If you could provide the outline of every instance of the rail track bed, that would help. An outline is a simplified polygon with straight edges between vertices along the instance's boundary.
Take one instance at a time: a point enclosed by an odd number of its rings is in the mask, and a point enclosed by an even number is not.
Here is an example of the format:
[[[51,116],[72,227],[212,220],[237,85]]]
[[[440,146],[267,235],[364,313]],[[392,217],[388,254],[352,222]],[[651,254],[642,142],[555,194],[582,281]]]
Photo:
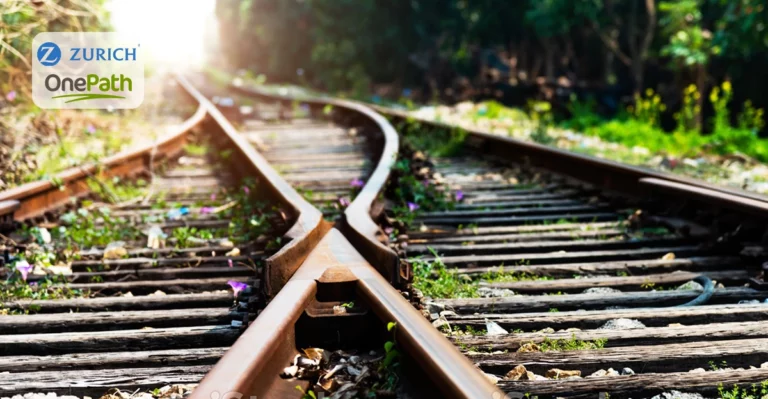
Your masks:
[[[714,397],[738,384],[737,395],[768,395],[768,291],[760,278],[764,255],[766,201],[590,159],[471,132],[463,143],[463,155],[427,160],[423,153],[398,157],[399,137],[386,118],[357,103],[330,99],[300,99],[232,86],[225,94],[238,93],[216,108],[181,76],[177,83],[200,104],[195,118],[184,129],[207,138],[178,152],[183,134],[163,143],[159,165],[152,150],[113,160],[104,180],[93,179],[94,168],[66,175],[60,192],[47,182],[34,183],[35,200],[0,202],[3,283],[0,301],[0,395],[9,396],[38,392],[125,399],[133,396],[211,398],[229,394],[263,397],[422,397],[481,398],[522,397],[678,397]],[[661,191],[659,197],[638,195],[637,185]],[[21,198],[19,192],[0,192],[1,199]],[[432,195],[444,199],[435,208]],[[393,121],[405,118],[391,111]],[[131,178],[113,179],[118,172]]]
[[[363,186],[372,169],[372,139],[364,127],[338,117],[334,118],[332,107],[313,112],[309,106],[294,106],[290,108],[278,103],[258,102],[254,108],[254,112],[243,119],[240,130],[282,176],[290,184],[312,204],[322,211],[326,220],[335,221],[353,200],[355,195]]]
[[[280,211],[251,201],[248,193],[259,188],[250,182],[241,183],[228,172],[227,161],[200,154],[201,147],[161,166],[148,185],[139,188],[131,181],[120,182],[111,188],[134,187],[115,204],[102,203],[103,194],[26,222],[3,239],[5,279],[0,318],[0,393],[4,396],[38,392],[100,397],[110,388],[130,393],[149,392],[170,385],[179,385],[170,393],[185,394],[203,377],[265,305],[260,295],[263,260],[280,247],[273,239],[288,227]]]
[[[655,204],[649,199],[634,203],[542,170],[501,162],[490,162],[475,156],[436,159],[434,172],[444,188],[463,197],[452,210],[418,214],[407,236],[405,251],[415,269],[416,284],[434,295],[423,300],[425,309],[433,321],[460,350],[506,393],[564,397],[596,397],[605,391],[612,397],[649,397],[674,390],[716,397],[719,386],[729,391],[735,384],[748,387],[768,379],[768,307],[765,303],[768,292],[748,287],[748,278],[759,275],[759,261],[742,253],[751,243],[720,238],[706,226],[674,213],[680,207]],[[701,274],[712,280],[713,292],[700,306],[680,306],[703,296]],[[645,204],[660,211],[636,211]]]

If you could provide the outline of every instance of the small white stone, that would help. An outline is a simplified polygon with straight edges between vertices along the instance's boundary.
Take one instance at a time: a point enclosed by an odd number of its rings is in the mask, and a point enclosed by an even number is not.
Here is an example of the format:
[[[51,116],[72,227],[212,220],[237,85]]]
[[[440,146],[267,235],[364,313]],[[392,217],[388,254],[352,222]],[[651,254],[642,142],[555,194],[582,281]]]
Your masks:
[[[647,328],[644,324],[638,320],[625,318],[611,319],[602,326],[597,329],[602,330],[621,330],[632,329]]]

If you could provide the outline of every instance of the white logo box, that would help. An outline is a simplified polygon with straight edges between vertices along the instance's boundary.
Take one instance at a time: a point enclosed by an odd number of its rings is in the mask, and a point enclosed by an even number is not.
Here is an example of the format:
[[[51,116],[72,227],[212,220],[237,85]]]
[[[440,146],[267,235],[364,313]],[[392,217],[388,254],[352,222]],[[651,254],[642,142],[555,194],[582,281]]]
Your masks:
[[[139,41],[111,32],[45,32],[34,36],[32,52],[32,91],[34,103],[41,108],[50,109],[136,109],[144,100],[144,62]]]

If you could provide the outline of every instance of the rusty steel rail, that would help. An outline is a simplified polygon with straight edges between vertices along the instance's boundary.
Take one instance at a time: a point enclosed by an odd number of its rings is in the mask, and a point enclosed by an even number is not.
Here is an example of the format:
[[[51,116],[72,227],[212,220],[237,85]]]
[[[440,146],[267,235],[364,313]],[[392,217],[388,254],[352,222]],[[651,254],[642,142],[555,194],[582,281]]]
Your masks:
[[[192,399],[210,398],[214,395],[234,395],[283,398],[302,396],[296,389],[297,384],[306,390],[309,386],[309,382],[283,379],[279,377],[280,372],[300,352],[296,345],[296,323],[316,300],[318,290],[331,291],[344,284],[354,284],[355,295],[352,299],[366,304],[381,321],[397,323],[397,342],[421,372],[415,380],[421,382],[424,392],[441,392],[444,398],[500,398],[504,396],[463,356],[362,257],[337,229],[332,229],[323,239],[281,291],[194,391]],[[347,316],[324,316],[329,319]]]
[[[768,197],[668,173],[659,172],[470,129],[464,146],[483,161],[490,157],[494,162],[481,167],[459,160],[440,160],[440,175],[484,173],[501,164],[514,164],[521,180],[529,172],[535,185],[529,190],[507,181],[481,182],[456,179],[450,187],[461,189],[470,199],[457,210],[427,213],[416,219],[428,228],[409,231],[408,256],[427,256],[438,252],[443,262],[466,277],[497,271],[551,277],[533,281],[485,282],[486,288],[515,291],[509,298],[439,299],[425,305],[430,312],[453,325],[483,328],[490,319],[508,330],[525,326],[527,332],[493,337],[456,335],[451,337],[472,362],[493,378],[499,378],[498,387],[509,393],[529,392],[547,395],[615,393],[621,397],[640,392],[647,395],[675,386],[710,392],[714,388],[713,375],[695,377],[684,372],[711,358],[737,361],[744,367],[759,360],[764,341],[753,341],[752,311],[765,315],[759,307],[739,309],[735,301],[761,302],[768,297],[760,279],[752,279],[752,288],[742,287],[748,278],[759,272],[756,252],[740,252],[763,237]],[[398,304],[405,301],[392,288],[380,286],[380,276],[371,276],[372,257],[359,258],[353,247],[363,254],[364,245],[354,241],[355,236],[344,224],[327,235],[278,297],[279,304],[263,313],[269,317],[254,322],[266,331],[273,322],[281,325],[280,331],[250,332],[251,342],[261,342],[259,354],[243,354],[248,346],[240,341],[225,359],[230,365],[241,364],[249,370],[235,379],[227,376],[233,369],[216,368],[200,387],[198,398],[233,392],[245,395],[290,396],[297,383],[275,377],[299,352],[302,319],[324,317],[314,311],[342,301],[359,300],[382,321],[398,321],[398,340],[410,355],[428,389],[441,389],[447,397],[503,397],[477,373],[467,371],[471,363],[454,355],[443,342]],[[611,339],[605,351],[583,349],[572,353],[516,352],[519,347],[551,339]],[[375,233],[358,220],[371,211],[372,201],[347,209],[346,224],[356,224],[373,245]],[[526,372],[545,374],[566,372],[619,374],[608,367],[622,371],[620,377],[538,380]],[[598,329],[603,323],[619,317],[642,320],[649,329],[626,332]],[[454,130],[455,126],[411,117],[404,112],[372,107],[396,122],[415,118],[427,129]],[[764,379],[765,372],[734,372],[723,377],[723,383],[746,383]],[[674,286],[701,280],[702,294],[692,290],[644,292],[648,285]],[[611,240],[643,227],[663,229],[663,234],[635,240]],[[294,99],[255,88],[233,87],[241,93],[289,102]],[[342,292],[345,283],[354,286],[354,295],[330,296],[328,292]],[[542,327],[577,327],[581,330],[544,333]],[[693,302],[708,304],[688,311],[671,306]],[[629,308],[620,312],[602,310],[607,302]],[[513,367],[528,378],[503,378]],[[707,346],[707,354],[689,355],[687,349]],[[335,99],[297,99],[341,106]],[[473,347],[489,347],[490,354],[466,349]],[[713,337],[733,339],[734,343],[711,341]],[[628,206],[641,211],[626,218]],[[373,197],[381,191],[369,180]],[[356,112],[355,103],[346,103],[349,112]],[[644,367],[636,377],[631,367]],[[664,379],[664,383],[650,384],[651,379]],[[608,293],[590,288],[616,289]]]
[[[374,124],[383,135],[380,139],[381,145],[377,166],[356,198],[345,211],[343,222],[337,227],[345,236],[377,270],[397,287],[411,280],[410,272],[406,269],[402,269],[396,253],[385,245],[378,239],[382,231],[372,218],[376,216],[371,214],[374,203],[384,188],[389,177],[389,173],[396,160],[399,146],[399,137],[393,126],[381,115],[365,105],[352,101],[327,98],[316,98],[306,97],[296,98],[286,95],[273,93],[241,85],[230,85],[230,89],[240,94],[267,101],[274,101],[287,105],[297,102],[308,105],[315,111],[329,105],[365,120],[370,124]]]
[[[764,210],[768,203],[768,196],[734,188],[715,185],[699,180],[669,173],[661,172],[547,146],[514,138],[501,136],[474,129],[460,128],[469,133],[464,144],[478,153],[505,159],[514,159],[522,163],[547,169],[592,184],[605,190],[611,190],[633,196],[648,196],[660,193],[671,194],[722,208],[755,215],[766,215]],[[452,130],[459,127],[445,123],[412,116],[404,112],[380,106],[370,105],[374,110],[397,121],[414,120],[425,126],[440,129]],[[663,189],[661,181],[674,183],[675,190]],[[728,200],[723,202],[723,196],[727,196]]]
[[[223,131],[228,139],[235,144],[239,156],[247,161],[246,165],[253,165],[248,172],[248,176],[258,176],[260,180],[266,183],[269,191],[268,195],[280,202],[288,204],[296,216],[296,221],[289,231],[285,234],[284,238],[289,241],[279,252],[267,260],[265,274],[265,294],[269,297],[274,297],[295,272],[300,264],[310,251],[319,241],[329,228],[328,224],[323,220],[322,213],[309,203],[274,170],[259,152],[242,137],[220,111],[182,76],[178,75],[177,80],[194,99],[199,102],[204,109]]]
[[[379,193],[383,190],[397,155],[398,142],[396,132],[383,117],[362,105],[339,100],[301,99],[237,88],[239,92],[268,101],[286,103],[299,101],[314,108],[330,105],[367,119],[378,126],[385,137],[377,167],[355,200],[347,209],[340,229],[332,228],[309,255],[268,306],[194,391],[193,397],[201,399],[219,395],[255,395],[261,397],[301,397],[297,384],[307,390],[309,382],[281,379],[280,372],[298,353],[296,323],[303,318],[325,318],[330,324],[349,315],[315,314],[314,310],[337,304],[340,299],[358,301],[371,311],[380,324],[397,323],[396,338],[406,356],[419,390],[428,395],[440,390],[445,398],[499,398],[504,396],[424,318],[391,284],[410,279],[409,273],[400,271],[397,255],[378,241],[379,228],[371,218],[371,208]]]
[[[279,290],[279,286],[264,286],[270,281],[278,281],[287,280],[328,229],[329,225],[323,221],[320,212],[310,205],[277,174],[269,165],[232,127],[215,107],[206,99],[185,79],[179,76],[177,82],[191,99],[195,100],[198,106],[194,116],[186,120],[182,126],[171,134],[164,137],[156,144],[110,157],[98,164],[89,164],[61,172],[58,176],[61,182],[61,186],[55,186],[49,181],[34,182],[0,193],[0,228],[12,230],[18,227],[18,222],[34,223],[37,217],[45,214],[48,222],[49,211],[55,215],[73,199],[83,197],[90,193],[88,179],[95,177],[132,177],[152,172],[155,167],[165,165],[164,161],[172,160],[185,153],[185,146],[192,138],[192,131],[203,130],[209,142],[220,149],[231,150],[232,154],[226,171],[220,176],[213,176],[221,181],[231,181],[229,177],[257,177],[259,191],[250,193],[252,198],[266,198],[277,207],[275,213],[281,213],[280,232],[287,231],[283,236],[283,247],[274,255],[265,259],[267,278],[263,279],[246,280],[253,285],[247,288],[247,294],[239,297],[236,290],[234,297],[227,293],[218,292],[209,295],[183,296],[175,302],[172,294],[167,296],[168,301],[158,299],[143,302],[138,305],[133,305],[129,296],[117,299],[111,298],[102,298],[94,304],[84,299],[57,301],[9,301],[2,304],[14,310],[30,308],[34,306],[49,306],[43,311],[50,312],[62,312],[62,309],[79,309],[85,311],[97,309],[116,310],[107,316],[86,314],[76,317],[63,317],[55,316],[46,331],[64,332],[65,334],[55,337],[58,348],[44,340],[54,341],[50,336],[39,338],[33,336],[13,335],[20,333],[15,328],[25,328],[36,332],[34,328],[35,319],[28,319],[24,316],[0,316],[6,319],[10,318],[3,334],[5,354],[11,353],[10,348],[14,348],[19,353],[26,354],[31,353],[42,356],[83,352],[88,347],[69,342],[81,339],[101,339],[97,352],[106,352],[113,349],[103,346],[111,342],[100,335],[96,338],[90,338],[86,333],[83,338],[67,329],[74,328],[67,324],[73,320],[86,324],[100,317],[114,317],[113,326],[133,326],[136,320],[129,317],[144,317],[143,325],[150,327],[159,323],[178,323],[171,328],[181,326],[180,330],[192,321],[202,320],[202,327],[193,325],[192,332],[174,343],[183,347],[198,348],[203,341],[197,340],[189,334],[209,334],[209,338],[204,338],[205,344],[217,345],[217,348],[202,348],[192,356],[201,356],[197,359],[187,358],[189,364],[182,368],[181,361],[173,357],[180,352],[171,350],[157,355],[151,362],[158,364],[167,364],[172,366],[160,369],[145,368],[120,369],[120,371],[133,370],[136,374],[131,378],[126,376],[118,381],[86,381],[84,377],[78,374],[80,370],[64,371],[61,376],[55,375],[56,370],[71,367],[70,362],[59,365],[47,374],[39,374],[56,382],[47,385],[51,391],[71,393],[75,386],[90,395],[104,393],[96,391],[101,388],[120,388],[146,387],[161,382],[198,381],[228,344],[234,342],[240,327],[234,324],[226,329],[217,324],[229,323],[229,318],[238,317],[237,321],[247,326],[249,315],[258,310],[251,305],[261,302],[261,298],[251,287],[261,286],[265,294]],[[211,249],[213,256],[201,255],[182,256],[175,259],[166,258],[149,261],[147,267],[137,267],[135,271],[132,266],[143,259],[126,259],[131,262],[131,267],[110,271],[119,272],[130,277],[140,276],[135,281],[114,283],[111,281],[104,283],[90,281],[84,284],[79,281],[70,287],[74,289],[93,289],[116,290],[115,286],[120,285],[126,290],[130,289],[135,290],[166,289],[171,286],[177,289],[220,290],[231,282],[242,282],[244,273],[256,274],[252,268],[241,266],[233,267],[232,260],[241,261],[254,260],[250,256],[257,253],[263,255],[266,251],[255,251],[243,256],[236,255],[216,256],[215,251],[223,252],[227,249],[207,247],[195,247],[200,251]],[[164,265],[183,265],[187,262],[194,263],[189,267],[179,267],[179,275],[197,275],[216,274],[216,279],[194,278],[177,278],[154,281],[150,281],[163,271],[151,266],[157,266],[157,261]],[[26,379],[18,373],[9,378],[9,383],[0,389],[4,392],[26,391],[37,388],[36,373]],[[129,365],[132,361],[136,364],[140,363],[141,354],[134,356],[136,351],[131,349],[142,349],[141,344],[137,338],[131,336],[120,341],[111,341],[124,343],[127,338],[138,344],[125,352],[118,352],[112,360],[112,364]],[[142,305],[158,311],[150,317],[136,314],[132,315],[118,313],[120,309],[141,310]],[[86,276],[92,274],[90,268],[86,269],[88,261],[94,264],[105,261],[98,259],[86,259],[76,272]],[[95,335],[102,333],[99,328],[110,324],[108,319],[101,319],[95,324]],[[160,332],[160,341],[170,344],[173,332]],[[49,356],[47,360],[33,360],[39,363],[61,361],[54,356]],[[233,311],[228,310],[233,298],[240,298]],[[15,340],[22,341],[25,337],[29,343],[14,345]],[[154,343],[155,347],[148,344],[150,348],[161,348],[162,344]],[[161,180],[166,177],[162,172],[157,175]],[[212,309],[223,304],[224,310]],[[153,255],[170,252],[154,251]],[[206,188],[202,187],[183,187],[187,189]],[[153,212],[158,210],[164,213],[166,209],[153,209]],[[79,379],[77,384],[69,383],[75,379]],[[223,338],[216,341],[216,333]],[[77,363],[77,360],[70,359],[65,361]],[[228,276],[233,276],[234,280],[227,281]],[[142,248],[139,252],[152,252]],[[230,222],[227,220],[216,220],[217,222]],[[249,308],[252,312],[240,312]],[[176,276],[175,270],[168,275]],[[211,312],[200,311],[212,308]],[[199,268],[200,262],[207,264]],[[187,309],[196,306],[201,309]],[[207,190],[197,190],[206,194]],[[186,220],[178,222],[186,225]],[[122,258],[114,262],[120,264]],[[6,357],[6,362],[14,362]],[[7,251],[4,260],[8,259]],[[128,362],[124,359],[135,359]],[[144,374],[148,378],[141,379]],[[106,269],[111,265],[107,262]],[[110,352],[103,356],[109,357]],[[95,375],[94,380],[100,378]]]
[[[44,213],[58,208],[70,202],[72,198],[83,197],[90,192],[87,182],[89,178],[98,175],[106,177],[126,177],[135,176],[148,171],[165,160],[173,158],[181,153],[191,131],[196,127],[202,124],[206,116],[206,110],[200,105],[194,114],[175,130],[162,138],[156,143],[108,157],[98,164],[91,163],[65,170],[56,175],[59,185],[50,180],[41,180],[28,183],[0,192],[0,218],[14,219],[18,221],[43,215]]]

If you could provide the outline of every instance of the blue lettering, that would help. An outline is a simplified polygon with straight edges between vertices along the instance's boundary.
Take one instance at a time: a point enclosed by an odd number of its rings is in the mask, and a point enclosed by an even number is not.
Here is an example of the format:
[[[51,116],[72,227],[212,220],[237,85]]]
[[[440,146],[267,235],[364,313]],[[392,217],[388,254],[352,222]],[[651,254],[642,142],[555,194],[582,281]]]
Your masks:
[[[80,48],[74,47],[70,49],[72,53],[70,59],[72,61],[136,61],[136,48]]]

